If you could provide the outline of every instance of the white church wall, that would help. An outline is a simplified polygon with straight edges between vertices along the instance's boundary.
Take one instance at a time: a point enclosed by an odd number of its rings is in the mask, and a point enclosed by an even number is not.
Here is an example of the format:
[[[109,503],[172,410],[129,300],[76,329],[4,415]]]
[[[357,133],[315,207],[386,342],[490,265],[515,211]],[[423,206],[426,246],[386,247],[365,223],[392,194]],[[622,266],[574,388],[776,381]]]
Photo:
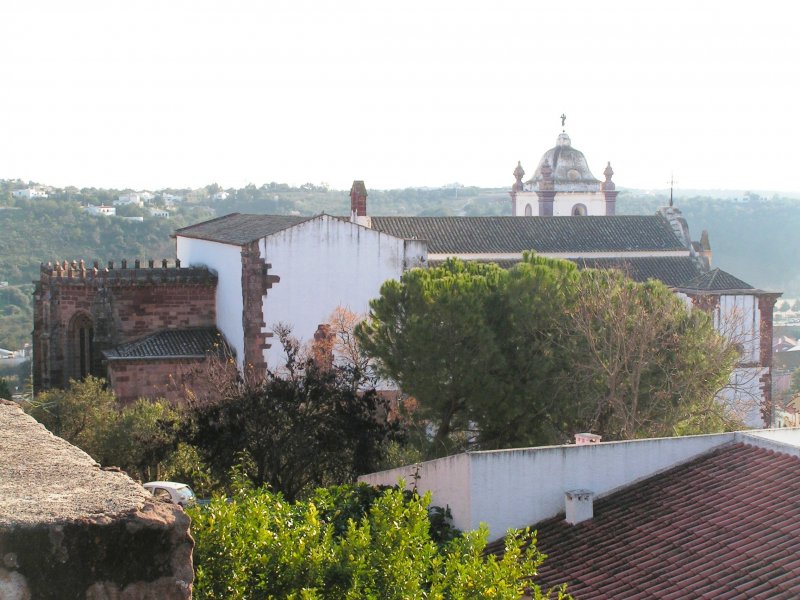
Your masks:
[[[529,216],[537,216],[539,212],[538,196],[533,192],[517,192],[516,197],[515,211],[513,216],[526,216],[525,207],[530,204],[531,211]]]
[[[573,207],[577,204],[583,204],[587,210],[587,215],[595,215],[604,216],[606,212],[605,197],[602,192],[569,192],[557,192],[554,198],[553,205],[553,216],[571,216]],[[514,216],[526,216],[526,206],[530,205],[532,216],[539,216],[539,200],[536,192],[517,192],[516,199],[516,207]]]
[[[714,317],[714,323],[717,329],[741,348],[741,363],[758,363],[760,359],[760,323],[757,298],[751,295],[722,295],[719,300],[719,305]]]
[[[602,216],[606,215],[605,198],[602,193],[566,193],[560,192],[555,195],[553,206],[553,216],[571,216],[573,208],[576,204],[581,204],[586,207],[588,216]]]
[[[244,355],[244,333],[242,319],[243,309],[241,259],[241,247],[210,241],[177,236],[176,245],[177,257],[184,266],[205,266],[216,273],[218,277],[216,297],[217,326],[236,353],[237,361],[241,368]]]
[[[735,433],[721,434],[640,440],[582,445],[570,445],[468,453],[363,476],[359,480],[374,485],[394,485],[401,477],[410,489],[413,483],[408,474],[417,472],[416,486],[420,492],[431,491],[433,505],[451,507],[454,526],[466,530],[476,529],[482,521],[490,527],[490,539],[500,537],[510,528],[522,528],[564,512],[564,492],[576,489],[589,489],[598,497],[686,461],[734,440]]]
[[[735,368],[730,378],[728,385],[718,392],[716,398],[748,427],[763,427],[770,424],[764,422],[761,413],[761,405],[764,395],[761,386],[761,378],[769,370],[765,367],[753,366]]]
[[[318,325],[326,322],[335,308],[341,305],[354,313],[363,314],[367,313],[369,300],[378,295],[381,284],[388,279],[399,279],[405,268],[425,264],[425,244],[407,243],[401,239],[325,215],[321,216],[263,239],[260,245],[263,259],[272,265],[270,273],[281,278],[269,291],[264,302],[264,320],[267,330],[272,330],[279,322],[291,326],[293,335],[305,343],[312,340]],[[269,368],[275,368],[282,364],[283,352],[276,339],[265,355]]]

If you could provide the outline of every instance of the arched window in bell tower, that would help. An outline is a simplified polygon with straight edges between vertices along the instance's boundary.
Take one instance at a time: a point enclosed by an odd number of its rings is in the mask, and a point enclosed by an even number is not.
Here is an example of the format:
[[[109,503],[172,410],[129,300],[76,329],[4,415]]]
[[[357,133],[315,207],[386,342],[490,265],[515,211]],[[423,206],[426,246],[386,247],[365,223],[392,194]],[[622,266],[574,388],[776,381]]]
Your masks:
[[[572,211],[572,216],[587,216],[587,209],[585,205],[581,204],[577,204],[573,206]]]
[[[72,318],[68,331],[67,352],[68,376],[73,379],[80,380],[93,373],[94,357],[93,339],[94,335],[92,318],[87,314],[79,313]]]
[[[527,204],[525,208],[525,216],[532,216],[532,208],[531,204]]]

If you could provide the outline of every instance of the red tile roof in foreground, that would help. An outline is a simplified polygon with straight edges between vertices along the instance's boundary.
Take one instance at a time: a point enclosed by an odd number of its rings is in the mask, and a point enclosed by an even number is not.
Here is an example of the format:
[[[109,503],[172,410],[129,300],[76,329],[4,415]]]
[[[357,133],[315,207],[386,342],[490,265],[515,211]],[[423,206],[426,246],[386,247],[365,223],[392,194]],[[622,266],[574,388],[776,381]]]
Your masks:
[[[564,582],[577,600],[624,599],[800,599],[800,458],[743,444],[735,443],[595,501],[594,518],[574,526],[567,525],[562,516],[538,523],[538,548],[549,556],[540,568],[538,581],[548,586]],[[494,542],[488,550],[502,549]]]

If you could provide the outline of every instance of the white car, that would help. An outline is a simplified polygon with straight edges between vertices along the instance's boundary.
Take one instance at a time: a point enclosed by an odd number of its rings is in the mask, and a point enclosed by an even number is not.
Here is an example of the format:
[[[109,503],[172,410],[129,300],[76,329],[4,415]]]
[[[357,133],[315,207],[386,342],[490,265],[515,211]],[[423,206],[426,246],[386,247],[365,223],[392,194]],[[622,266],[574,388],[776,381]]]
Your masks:
[[[197,501],[194,492],[187,484],[165,481],[154,481],[145,483],[143,487],[151,493],[154,497],[178,504],[183,507],[191,505]]]

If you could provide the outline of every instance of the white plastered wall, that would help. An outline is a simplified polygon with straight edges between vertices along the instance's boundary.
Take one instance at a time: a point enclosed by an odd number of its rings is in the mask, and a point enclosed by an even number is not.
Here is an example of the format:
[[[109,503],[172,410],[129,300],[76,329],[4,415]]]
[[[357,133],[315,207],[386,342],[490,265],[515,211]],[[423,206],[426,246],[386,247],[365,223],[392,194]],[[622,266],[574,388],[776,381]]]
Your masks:
[[[732,373],[729,384],[716,396],[746,425],[752,427],[761,427],[765,425],[761,413],[761,404],[763,397],[761,378],[766,372],[768,368],[760,366],[760,319],[757,297],[752,295],[721,295],[717,309],[714,314],[714,324],[717,329],[741,349],[740,365]]]
[[[740,362],[745,363],[758,363],[760,359],[760,322],[757,297],[752,295],[722,295],[719,299],[719,306],[714,315],[714,323],[717,330],[742,348],[742,356]]]
[[[586,207],[588,216],[606,216],[606,210],[605,195],[601,192],[557,192],[554,198],[553,205],[553,216],[571,216],[573,207],[577,204],[582,204]],[[516,196],[516,211],[514,216],[525,216],[525,209],[527,205],[531,205],[531,216],[539,216],[539,200],[536,192],[518,192]]]
[[[597,498],[690,460],[731,442],[744,442],[781,451],[777,443],[800,445],[800,431],[788,430],[772,441],[768,432],[756,439],[751,439],[751,432],[741,432],[580,445],[569,445],[468,453],[363,476],[358,480],[374,485],[394,485],[402,478],[410,488],[413,483],[410,474],[417,473],[416,485],[420,493],[431,491],[433,505],[451,507],[454,527],[464,530],[476,529],[482,521],[490,527],[490,540],[500,537],[510,528],[524,528],[564,512],[564,493],[576,489],[590,489]]]
[[[572,193],[559,192],[555,196],[553,204],[553,216],[571,216],[573,207],[578,204],[582,204],[586,207],[588,216],[606,216],[606,211],[605,198],[604,194],[600,192]]]
[[[271,265],[270,274],[280,277],[280,281],[271,287],[264,299],[264,320],[267,331],[272,331],[277,324],[282,323],[291,326],[293,336],[304,342],[309,342],[320,324],[327,322],[332,312],[340,305],[357,314],[367,314],[369,300],[378,296],[381,284],[388,279],[399,279],[405,269],[424,265],[428,257],[425,242],[402,239],[325,215],[315,218],[262,239],[260,243],[261,257]],[[272,347],[264,352],[268,366],[273,369],[282,365],[284,354],[277,340],[273,338]]]
[[[177,236],[176,245],[177,258],[181,261],[182,266],[205,266],[217,274],[218,280],[216,292],[216,316],[217,326],[236,353],[237,361],[241,369],[244,353],[244,336],[242,319],[243,309],[242,284],[241,246]]]

